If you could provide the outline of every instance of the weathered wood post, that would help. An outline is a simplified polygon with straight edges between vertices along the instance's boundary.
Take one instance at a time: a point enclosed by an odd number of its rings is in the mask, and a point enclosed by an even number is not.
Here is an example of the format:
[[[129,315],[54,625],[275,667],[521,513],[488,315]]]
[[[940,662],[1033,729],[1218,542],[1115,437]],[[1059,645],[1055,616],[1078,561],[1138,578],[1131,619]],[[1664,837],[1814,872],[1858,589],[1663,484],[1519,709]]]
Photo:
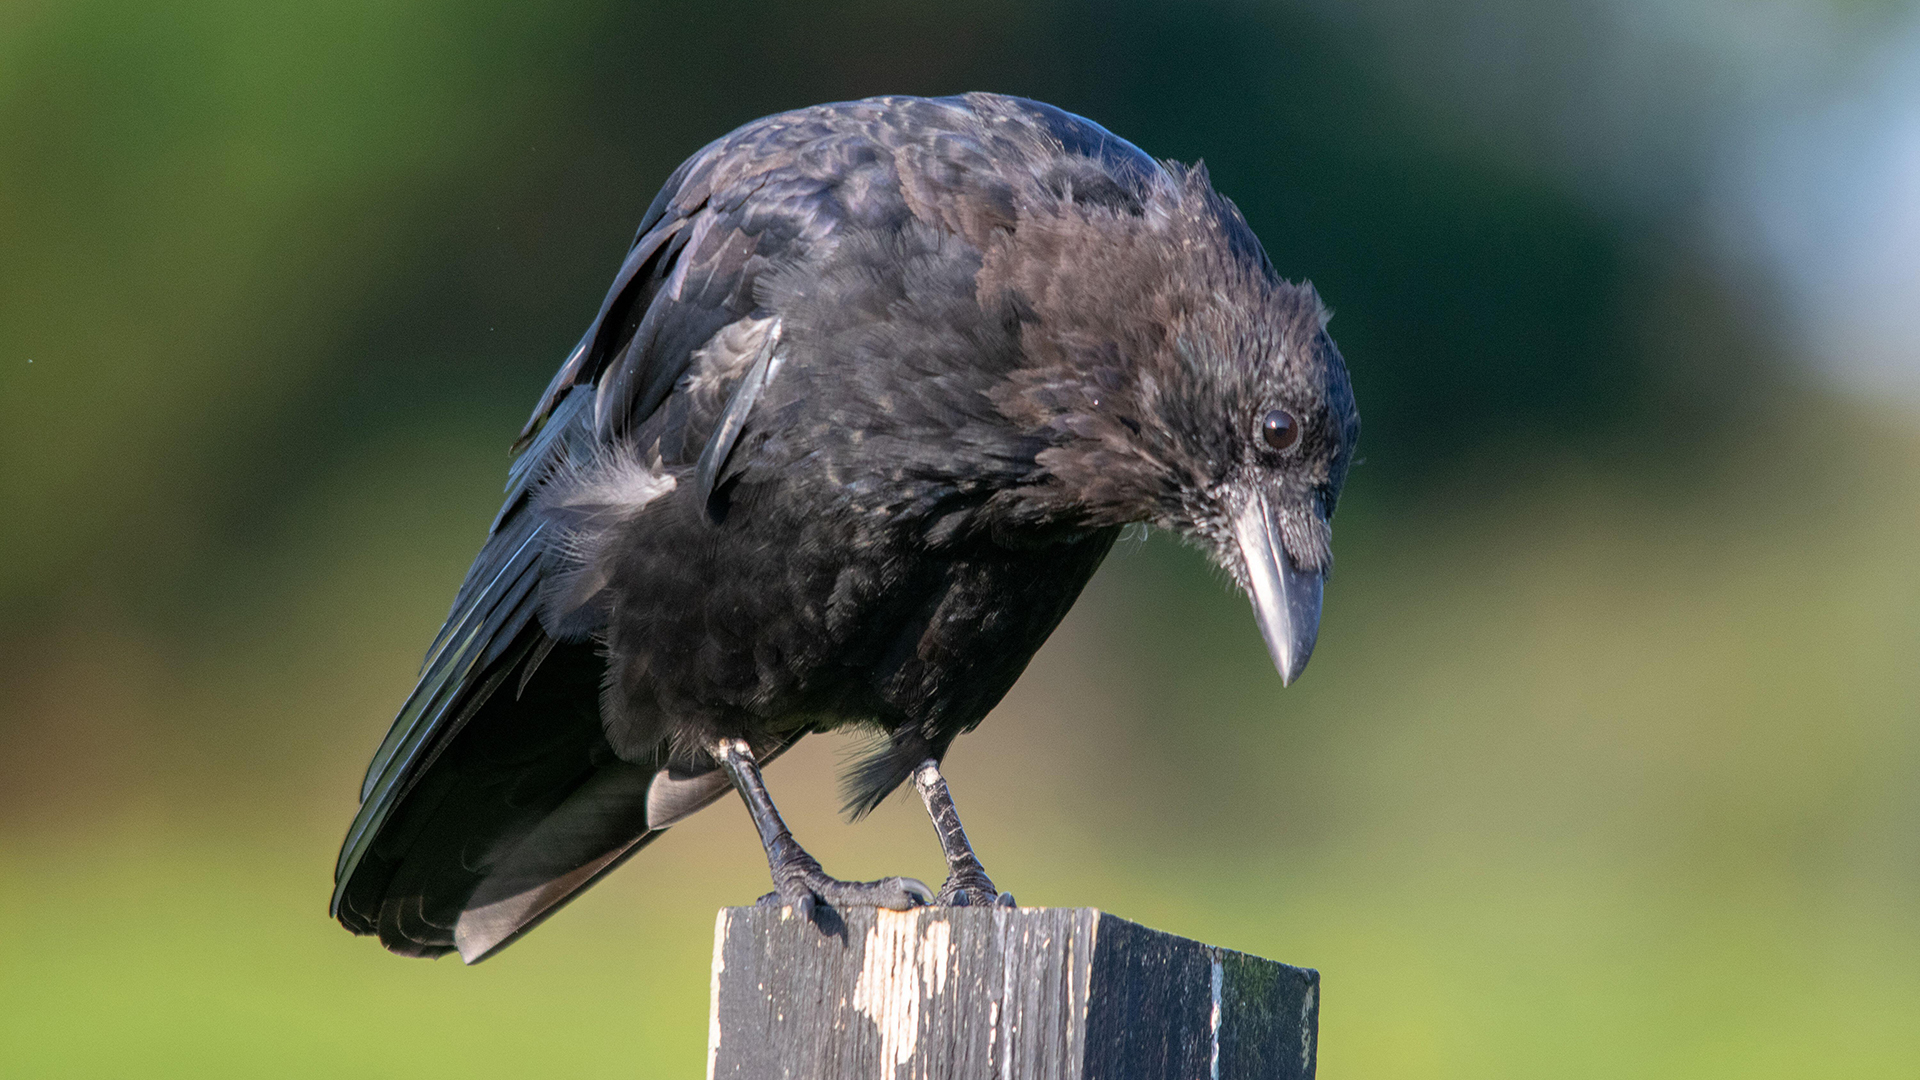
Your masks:
[[[814,923],[801,919],[791,908],[726,908],[719,913],[713,962],[708,1069],[709,1080],[1224,1080],[1309,1079],[1315,1074],[1319,974],[1148,929],[1093,909],[926,908],[908,911],[822,909]]]

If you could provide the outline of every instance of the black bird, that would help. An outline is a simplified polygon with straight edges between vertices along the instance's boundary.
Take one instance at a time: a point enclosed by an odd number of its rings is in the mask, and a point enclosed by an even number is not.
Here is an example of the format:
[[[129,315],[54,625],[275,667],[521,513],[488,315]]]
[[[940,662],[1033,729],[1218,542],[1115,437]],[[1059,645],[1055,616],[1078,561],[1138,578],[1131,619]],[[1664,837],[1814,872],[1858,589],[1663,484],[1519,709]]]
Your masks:
[[[737,789],[759,828],[779,902],[797,905],[1009,904],[973,855],[938,767],[950,744],[1000,701],[1129,522],[1171,529],[1205,550],[1248,593],[1283,683],[1298,677],[1315,642],[1333,513],[1359,431],[1349,380],[1313,288],[1282,281],[1241,216],[1199,169],[1158,162],[1094,123],[1041,103],[987,93],[937,99],[889,97],[803,109],[751,122],[685,161],[653,201],[596,319],[555,376],[517,442],[505,504],[364,783],[361,806],[338,860],[332,912],[345,926],[405,955],[489,957],[685,816]],[[939,894],[908,878],[856,884],[829,878],[785,828],[758,769],[807,733],[851,725],[879,732],[879,747],[846,777],[847,810],[859,816],[911,777],[933,820],[951,872]]]

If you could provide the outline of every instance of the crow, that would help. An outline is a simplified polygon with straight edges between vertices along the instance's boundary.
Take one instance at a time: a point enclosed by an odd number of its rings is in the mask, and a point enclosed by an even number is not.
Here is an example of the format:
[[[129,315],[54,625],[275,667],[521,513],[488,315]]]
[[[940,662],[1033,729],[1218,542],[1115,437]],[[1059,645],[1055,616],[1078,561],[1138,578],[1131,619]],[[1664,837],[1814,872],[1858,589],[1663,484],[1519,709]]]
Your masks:
[[[1236,207],[1213,189],[1204,169],[1158,161],[1093,122],[1033,100],[977,93],[945,98],[885,97],[801,109],[750,122],[687,159],[653,200],[596,318],[544,392],[515,446],[505,501],[407,700],[371,763],[336,869],[332,916],[399,954],[480,960],[499,951],[677,822],[732,790],[744,798],[769,860],[776,902],[814,917],[817,905],[1008,904],[971,849],[939,766],[949,746],[1001,700],[1130,522],[1171,530],[1204,550],[1248,595],[1283,685],[1298,677],[1316,641],[1332,518],[1359,432],[1355,398],[1317,293],[1281,279]],[[951,874],[937,893],[915,880],[837,881],[793,839],[759,769],[806,734],[847,727],[873,731],[877,748],[846,775],[847,811],[859,817],[910,778],[933,820]]]

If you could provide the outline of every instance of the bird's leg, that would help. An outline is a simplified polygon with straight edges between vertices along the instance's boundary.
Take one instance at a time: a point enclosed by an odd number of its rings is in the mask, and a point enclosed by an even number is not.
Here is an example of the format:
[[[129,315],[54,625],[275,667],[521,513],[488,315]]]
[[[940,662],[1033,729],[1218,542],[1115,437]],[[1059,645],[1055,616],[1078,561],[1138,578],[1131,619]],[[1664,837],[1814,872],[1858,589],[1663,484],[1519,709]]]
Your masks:
[[[998,891],[973,851],[959,819],[956,807],[936,761],[929,758],[915,770],[914,781],[936,830],[949,867],[949,876],[934,900],[936,904],[955,906],[1015,906],[1012,894]]]
[[[775,892],[761,898],[761,904],[788,904],[810,919],[818,902],[831,906],[869,906],[903,910],[933,901],[932,891],[917,879],[894,877],[872,882],[845,882],[826,875],[817,861],[798,845],[772,801],[750,747],[741,739],[720,739],[712,751],[742,797],[758,830],[769,862]]]

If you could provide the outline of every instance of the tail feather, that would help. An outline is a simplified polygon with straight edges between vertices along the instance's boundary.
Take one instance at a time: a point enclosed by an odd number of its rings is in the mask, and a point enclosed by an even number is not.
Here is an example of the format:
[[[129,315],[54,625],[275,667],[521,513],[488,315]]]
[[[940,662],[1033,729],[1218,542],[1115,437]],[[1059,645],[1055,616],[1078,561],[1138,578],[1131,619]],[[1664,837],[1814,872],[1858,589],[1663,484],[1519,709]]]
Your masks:
[[[657,767],[618,760],[600,729],[597,688],[605,665],[593,645],[560,643],[553,645],[520,694],[507,681],[434,756],[394,808],[342,886],[338,918],[356,933],[377,933],[385,947],[403,955],[436,956],[457,950],[470,962],[492,955],[658,834],[646,826],[646,793]]]

